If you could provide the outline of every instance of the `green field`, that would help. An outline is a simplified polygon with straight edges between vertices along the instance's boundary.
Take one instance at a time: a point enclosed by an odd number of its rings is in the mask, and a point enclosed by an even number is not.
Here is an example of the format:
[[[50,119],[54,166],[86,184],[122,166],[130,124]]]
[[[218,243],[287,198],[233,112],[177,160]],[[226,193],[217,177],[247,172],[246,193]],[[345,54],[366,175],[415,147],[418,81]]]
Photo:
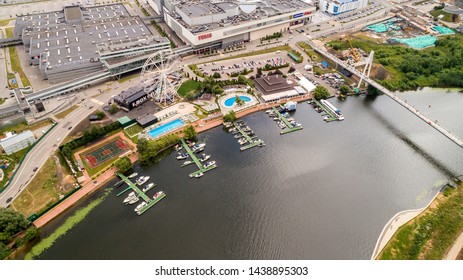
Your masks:
[[[193,80],[187,80],[179,87],[178,92],[182,97],[184,97],[189,93],[195,93],[201,89],[201,82],[200,82]]]
[[[134,136],[143,131],[143,129],[140,125],[136,124],[134,125],[133,125],[124,129],[124,131],[129,138],[136,137]]]
[[[452,22],[452,15],[446,12],[441,9],[437,10],[434,10],[430,12],[431,15],[435,18],[436,18],[440,15],[444,15],[445,16],[441,19],[444,21],[448,22]]]
[[[392,260],[402,260],[425,259],[439,260],[443,258],[448,250],[453,244],[463,230],[463,183],[457,188],[449,188],[439,195],[435,202],[419,216],[408,223],[400,227],[380,254],[378,259]]]
[[[11,26],[10,28],[6,28],[5,30],[6,36],[6,38],[13,38],[13,29]]]
[[[412,49],[401,45],[381,44],[372,39],[365,36],[355,35],[351,40],[354,47],[363,49],[368,54],[371,50],[375,50],[375,62],[383,65],[390,75],[389,79],[379,82],[388,89],[395,91],[400,90],[411,90],[421,87],[463,87],[463,36],[459,35],[445,36],[439,37],[435,47],[428,48],[421,50]],[[344,41],[332,41],[327,44],[338,50],[344,50],[349,48],[349,42]]]
[[[5,20],[0,20],[0,26],[7,26],[9,24],[10,20],[11,19],[3,19]]]
[[[207,63],[220,61],[234,59],[238,58],[249,57],[257,55],[269,53],[278,51],[278,50],[282,51],[286,51],[290,52],[292,49],[288,46],[277,46],[271,48],[258,50],[258,51],[249,52],[234,56],[228,57],[223,58],[211,61],[208,61]]]
[[[28,150],[28,148],[24,149],[10,155],[8,155],[1,153],[0,155],[0,159],[6,159],[13,163],[6,169],[4,171],[4,177],[2,181],[0,183],[0,190],[4,187],[8,180],[9,175],[14,169],[14,168],[20,161],[25,155]]]
[[[17,134],[26,130],[36,130],[41,128],[52,124],[53,123],[51,120],[47,119],[43,121],[42,121],[29,125],[24,121],[24,122],[12,126],[8,126],[0,128],[0,134],[9,131],[15,131]]]
[[[16,48],[15,46],[10,46],[8,47],[10,56],[11,67],[13,71],[18,73],[20,76],[23,86],[26,87],[31,86],[31,85],[26,75],[21,67],[19,59]]]

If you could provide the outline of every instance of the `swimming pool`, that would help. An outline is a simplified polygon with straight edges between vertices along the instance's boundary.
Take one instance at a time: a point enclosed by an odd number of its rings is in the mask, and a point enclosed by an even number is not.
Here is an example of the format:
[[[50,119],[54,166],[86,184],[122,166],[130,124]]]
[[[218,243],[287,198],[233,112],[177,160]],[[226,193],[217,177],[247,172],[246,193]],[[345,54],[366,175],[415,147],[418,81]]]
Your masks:
[[[236,97],[232,97],[225,100],[224,105],[227,107],[231,107],[235,104],[236,100]],[[241,96],[243,95],[239,96],[239,98],[245,102],[246,104],[246,102],[250,102],[251,100],[252,99],[246,96]]]
[[[174,130],[181,126],[185,124],[182,120],[178,119],[175,120],[170,122],[162,125],[149,131],[148,134],[151,136],[149,137],[155,138],[170,131]]]

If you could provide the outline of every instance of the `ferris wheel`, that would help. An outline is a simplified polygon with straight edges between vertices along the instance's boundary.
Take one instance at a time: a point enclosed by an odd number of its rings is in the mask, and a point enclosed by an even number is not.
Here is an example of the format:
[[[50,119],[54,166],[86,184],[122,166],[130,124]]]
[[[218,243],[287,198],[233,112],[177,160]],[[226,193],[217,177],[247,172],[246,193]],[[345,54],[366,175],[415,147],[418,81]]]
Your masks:
[[[183,75],[178,71],[179,61],[179,56],[175,54],[172,50],[161,50],[151,55],[146,61],[142,69],[141,75],[143,82],[143,87],[145,92],[151,95],[154,100],[166,106],[169,103],[173,103],[180,99],[180,97],[177,91],[180,86]]]

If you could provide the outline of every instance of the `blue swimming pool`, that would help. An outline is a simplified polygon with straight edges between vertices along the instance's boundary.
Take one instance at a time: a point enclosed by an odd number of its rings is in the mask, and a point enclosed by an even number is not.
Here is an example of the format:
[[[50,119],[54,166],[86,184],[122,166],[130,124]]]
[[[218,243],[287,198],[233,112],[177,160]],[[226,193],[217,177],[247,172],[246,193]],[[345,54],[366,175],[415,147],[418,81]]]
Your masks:
[[[162,125],[149,131],[148,134],[151,136],[149,137],[155,138],[170,131],[174,130],[181,126],[185,124],[182,120],[178,119],[175,120],[170,122]]]
[[[227,107],[232,107],[236,101],[236,97],[232,97],[225,100],[224,105]],[[239,96],[239,98],[245,102],[245,103],[251,101],[251,98],[250,98],[246,96]]]

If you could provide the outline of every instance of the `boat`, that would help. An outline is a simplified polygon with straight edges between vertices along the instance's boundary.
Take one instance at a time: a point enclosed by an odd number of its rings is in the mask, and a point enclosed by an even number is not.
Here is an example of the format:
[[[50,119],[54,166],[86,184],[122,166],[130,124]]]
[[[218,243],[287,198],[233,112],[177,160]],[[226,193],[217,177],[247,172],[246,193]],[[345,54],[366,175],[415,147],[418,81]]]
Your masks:
[[[143,207],[147,205],[147,204],[144,200],[143,202],[136,206],[135,210],[133,211],[138,212],[143,208]]]
[[[205,174],[201,172],[199,173],[198,173],[193,177],[198,178],[199,178],[203,176]]]
[[[116,188],[117,188],[124,184],[125,182],[121,180],[122,181],[117,181],[119,182],[115,183],[113,187]]]
[[[193,152],[196,154],[200,153],[204,151],[204,147],[200,147],[202,148],[199,148]]]
[[[239,144],[242,145],[246,144],[248,141],[245,139],[241,140],[243,141],[239,141]]]
[[[131,192],[128,196],[128,197],[124,199],[123,203],[128,203],[129,201],[135,197],[136,197],[135,192]]]
[[[210,161],[208,162],[202,167],[207,168],[211,166],[215,165],[216,162],[214,161]]]
[[[164,193],[163,191],[161,191],[157,192],[157,193],[153,195],[153,199],[157,199],[160,195]]]
[[[133,204],[134,204],[140,200],[138,196],[135,196],[133,199],[128,202],[128,204],[132,205]]]
[[[191,161],[185,161],[182,165],[182,167],[186,166],[195,162]]]
[[[177,151],[177,152],[183,149],[183,146],[177,144],[175,147],[175,151]]]
[[[150,176],[144,176],[140,177],[140,178],[136,180],[136,183],[140,186],[147,182],[150,178]]]
[[[194,146],[196,143],[197,142],[191,142],[187,145],[190,147]]]
[[[290,122],[292,122],[296,120],[293,118],[290,118],[286,119]]]
[[[273,120],[275,121],[279,121],[281,119],[278,117],[274,117]]]
[[[230,133],[234,133],[238,131],[237,130],[236,128],[233,128],[229,130]]]
[[[206,161],[207,160],[212,156],[204,154],[203,154],[201,159],[199,160],[202,162]]]
[[[130,179],[135,177],[138,176],[138,173],[133,173],[126,178],[129,178]]]
[[[149,184],[142,189],[142,190],[144,193],[148,191],[154,187],[155,187],[155,183],[149,183]]]
[[[258,144],[258,147],[262,147],[266,145],[265,144],[264,142],[260,142],[262,143]]]
[[[188,158],[188,154],[184,153],[180,155],[179,154],[176,158],[179,160],[182,160]]]
[[[240,134],[238,134],[233,137],[235,138],[241,138],[243,136]]]
[[[239,125],[244,124],[244,121],[240,120],[238,120],[234,122]]]

